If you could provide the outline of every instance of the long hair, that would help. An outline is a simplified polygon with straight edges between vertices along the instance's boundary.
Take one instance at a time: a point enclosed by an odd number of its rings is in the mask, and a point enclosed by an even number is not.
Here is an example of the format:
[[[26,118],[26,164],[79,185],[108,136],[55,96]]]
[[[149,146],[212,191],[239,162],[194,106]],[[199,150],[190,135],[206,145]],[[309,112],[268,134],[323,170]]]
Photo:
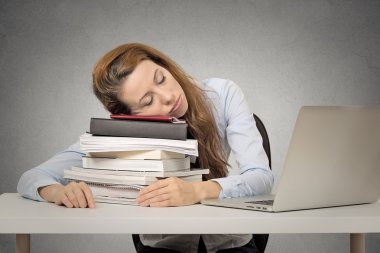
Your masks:
[[[172,60],[167,56],[155,49],[146,45],[137,43],[123,44],[105,54],[97,63],[94,68],[92,75],[93,79],[93,91],[97,97],[108,111],[114,114],[130,114],[130,108],[118,99],[118,95],[123,79],[133,72],[136,66],[143,60],[150,60],[169,71],[183,89],[189,106],[184,118],[188,124],[190,134],[198,141],[199,159],[198,161],[201,168],[210,168],[210,174],[203,177],[206,179],[225,177],[227,174],[227,160],[216,125],[215,121],[207,104],[204,94],[200,88],[194,84],[194,80],[188,75]]]

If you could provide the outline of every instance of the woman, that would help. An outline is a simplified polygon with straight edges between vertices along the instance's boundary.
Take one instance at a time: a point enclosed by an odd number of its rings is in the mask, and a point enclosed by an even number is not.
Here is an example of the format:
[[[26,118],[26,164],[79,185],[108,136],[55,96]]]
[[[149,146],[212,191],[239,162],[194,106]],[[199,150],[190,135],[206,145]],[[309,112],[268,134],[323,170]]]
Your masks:
[[[191,205],[207,198],[235,197],[270,193],[273,182],[273,176],[269,168],[268,159],[262,146],[262,140],[240,89],[231,81],[213,78],[198,82],[190,77],[169,58],[157,50],[142,44],[134,43],[119,46],[103,56],[95,66],[93,73],[93,89],[95,94],[109,112],[115,114],[158,115],[168,115],[185,119],[189,126],[189,132],[198,142],[199,155],[198,160],[200,168],[210,168],[210,173],[203,182],[185,182],[178,178],[169,178],[161,180],[141,190],[137,201],[139,205],[157,207]],[[64,205],[68,207],[96,207],[91,192],[85,183],[67,183],[63,178],[63,170],[75,166],[80,166],[82,154],[77,143],[62,152],[57,154],[48,161],[24,173],[20,179],[18,189],[21,195],[36,200],[53,202],[58,205]],[[163,252],[163,249],[171,249],[183,252],[196,252],[200,235],[142,235],[141,253],[153,251]],[[225,252],[245,252],[236,250],[255,250],[251,235],[201,235],[208,252],[213,252],[223,249],[233,249]],[[240,171],[239,175],[227,176],[227,159],[231,149],[235,157]]]

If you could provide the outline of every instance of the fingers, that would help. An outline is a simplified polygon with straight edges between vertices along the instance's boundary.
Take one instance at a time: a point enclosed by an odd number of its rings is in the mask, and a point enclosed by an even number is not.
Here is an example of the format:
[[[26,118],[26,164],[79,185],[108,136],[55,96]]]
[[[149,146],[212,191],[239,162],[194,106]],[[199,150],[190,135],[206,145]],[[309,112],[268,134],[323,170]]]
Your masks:
[[[164,207],[173,206],[175,205],[171,202],[173,201],[167,200],[162,200],[164,201],[159,201],[151,203],[149,206],[152,207]]]
[[[65,192],[67,197],[69,200],[73,205],[73,206],[77,208],[78,206],[79,208],[79,203],[76,196],[74,192],[74,189],[69,188],[69,190],[68,188],[66,192]]]
[[[141,190],[140,191],[139,195],[141,196],[149,193],[158,189],[168,186],[172,180],[169,180],[172,178],[168,178],[166,179],[160,180],[154,183],[153,184],[146,187]]]
[[[158,195],[165,194],[169,192],[168,186],[169,186],[172,180],[168,180],[171,178],[167,178],[167,179],[160,180],[155,183],[140,190],[138,198],[136,200],[138,204],[145,202],[145,201],[154,197]]]
[[[79,185],[82,190],[84,193],[86,200],[87,203],[89,208],[95,208],[95,202],[93,198],[93,195],[91,190],[86,183],[82,182],[80,182]]]
[[[159,188],[155,190],[149,191],[146,193],[141,193],[140,191],[139,197],[135,200],[139,203],[141,203],[149,199],[151,199],[155,197],[160,195],[167,194],[169,191],[170,190],[166,187],[162,187],[164,188]]]
[[[60,201],[58,201],[54,202],[58,205],[61,205],[62,204],[69,208],[75,207],[74,206],[71,202],[66,195],[65,195],[61,197]]]
[[[64,187],[58,196],[58,199],[54,202],[59,205],[62,204],[69,208],[84,208],[88,207],[93,208],[95,207],[95,204],[91,190],[88,186],[88,185],[83,182],[78,183],[74,182],[70,183]]]
[[[164,179],[146,187],[140,191],[139,197],[136,199],[137,203],[141,206],[161,207],[168,206],[175,206],[186,205],[189,201],[189,187],[192,188],[189,184],[178,178],[174,177],[170,178]]]
[[[159,206],[168,206],[171,204],[170,199],[170,194],[160,194],[162,195],[157,195],[155,196],[139,202],[140,206],[152,206],[150,207]],[[166,205],[163,205],[164,201]]]

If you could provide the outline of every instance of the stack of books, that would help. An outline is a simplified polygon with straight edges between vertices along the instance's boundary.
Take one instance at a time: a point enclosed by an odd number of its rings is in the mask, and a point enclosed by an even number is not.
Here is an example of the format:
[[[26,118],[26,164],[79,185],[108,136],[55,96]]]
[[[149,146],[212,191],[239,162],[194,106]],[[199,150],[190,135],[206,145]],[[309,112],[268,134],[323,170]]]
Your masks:
[[[149,116],[136,119],[103,119],[91,118],[90,133],[83,134],[80,138],[81,150],[87,154],[82,159],[82,167],[74,167],[64,171],[64,178],[75,181],[83,181],[87,183],[92,191],[95,201],[100,202],[127,204],[134,204],[140,189],[161,179],[169,177],[178,177],[188,182],[202,181],[202,175],[210,173],[208,169],[190,169],[190,160],[195,158],[198,154],[197,140],[187,138],[187,123],[180,121],[170,122],[174,119],[156,119],[152,120]]]

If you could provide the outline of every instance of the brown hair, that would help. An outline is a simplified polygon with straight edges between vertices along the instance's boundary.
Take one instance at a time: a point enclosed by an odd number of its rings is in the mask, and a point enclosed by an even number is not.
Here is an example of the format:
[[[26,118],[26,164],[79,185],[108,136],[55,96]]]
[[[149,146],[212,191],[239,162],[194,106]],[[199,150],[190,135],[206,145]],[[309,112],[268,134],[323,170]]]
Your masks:
[[[205,179],[224,177],[227,175],[227,160],[215,122],[207,104],[206,99],[202,91],[198,86],[194,84],[194,80],[188,75],[173,61],[168,57],[159,51],[147,45],[136,43],[122,45],[105,54],[96,64],[93,71],[93,91],[97,97],[108,111],[114,114],[130,114],[130,109],[118,99],[118,92],[123,79],[130,74],[141,61],[146,60],[150,60],[168,70],[181,86],[187,99],[189,107],[183,118],[188,122],[190,134],[198,141],[199,157],[199,164],[201,168],[210,168],[210,174],[205,176]]]

